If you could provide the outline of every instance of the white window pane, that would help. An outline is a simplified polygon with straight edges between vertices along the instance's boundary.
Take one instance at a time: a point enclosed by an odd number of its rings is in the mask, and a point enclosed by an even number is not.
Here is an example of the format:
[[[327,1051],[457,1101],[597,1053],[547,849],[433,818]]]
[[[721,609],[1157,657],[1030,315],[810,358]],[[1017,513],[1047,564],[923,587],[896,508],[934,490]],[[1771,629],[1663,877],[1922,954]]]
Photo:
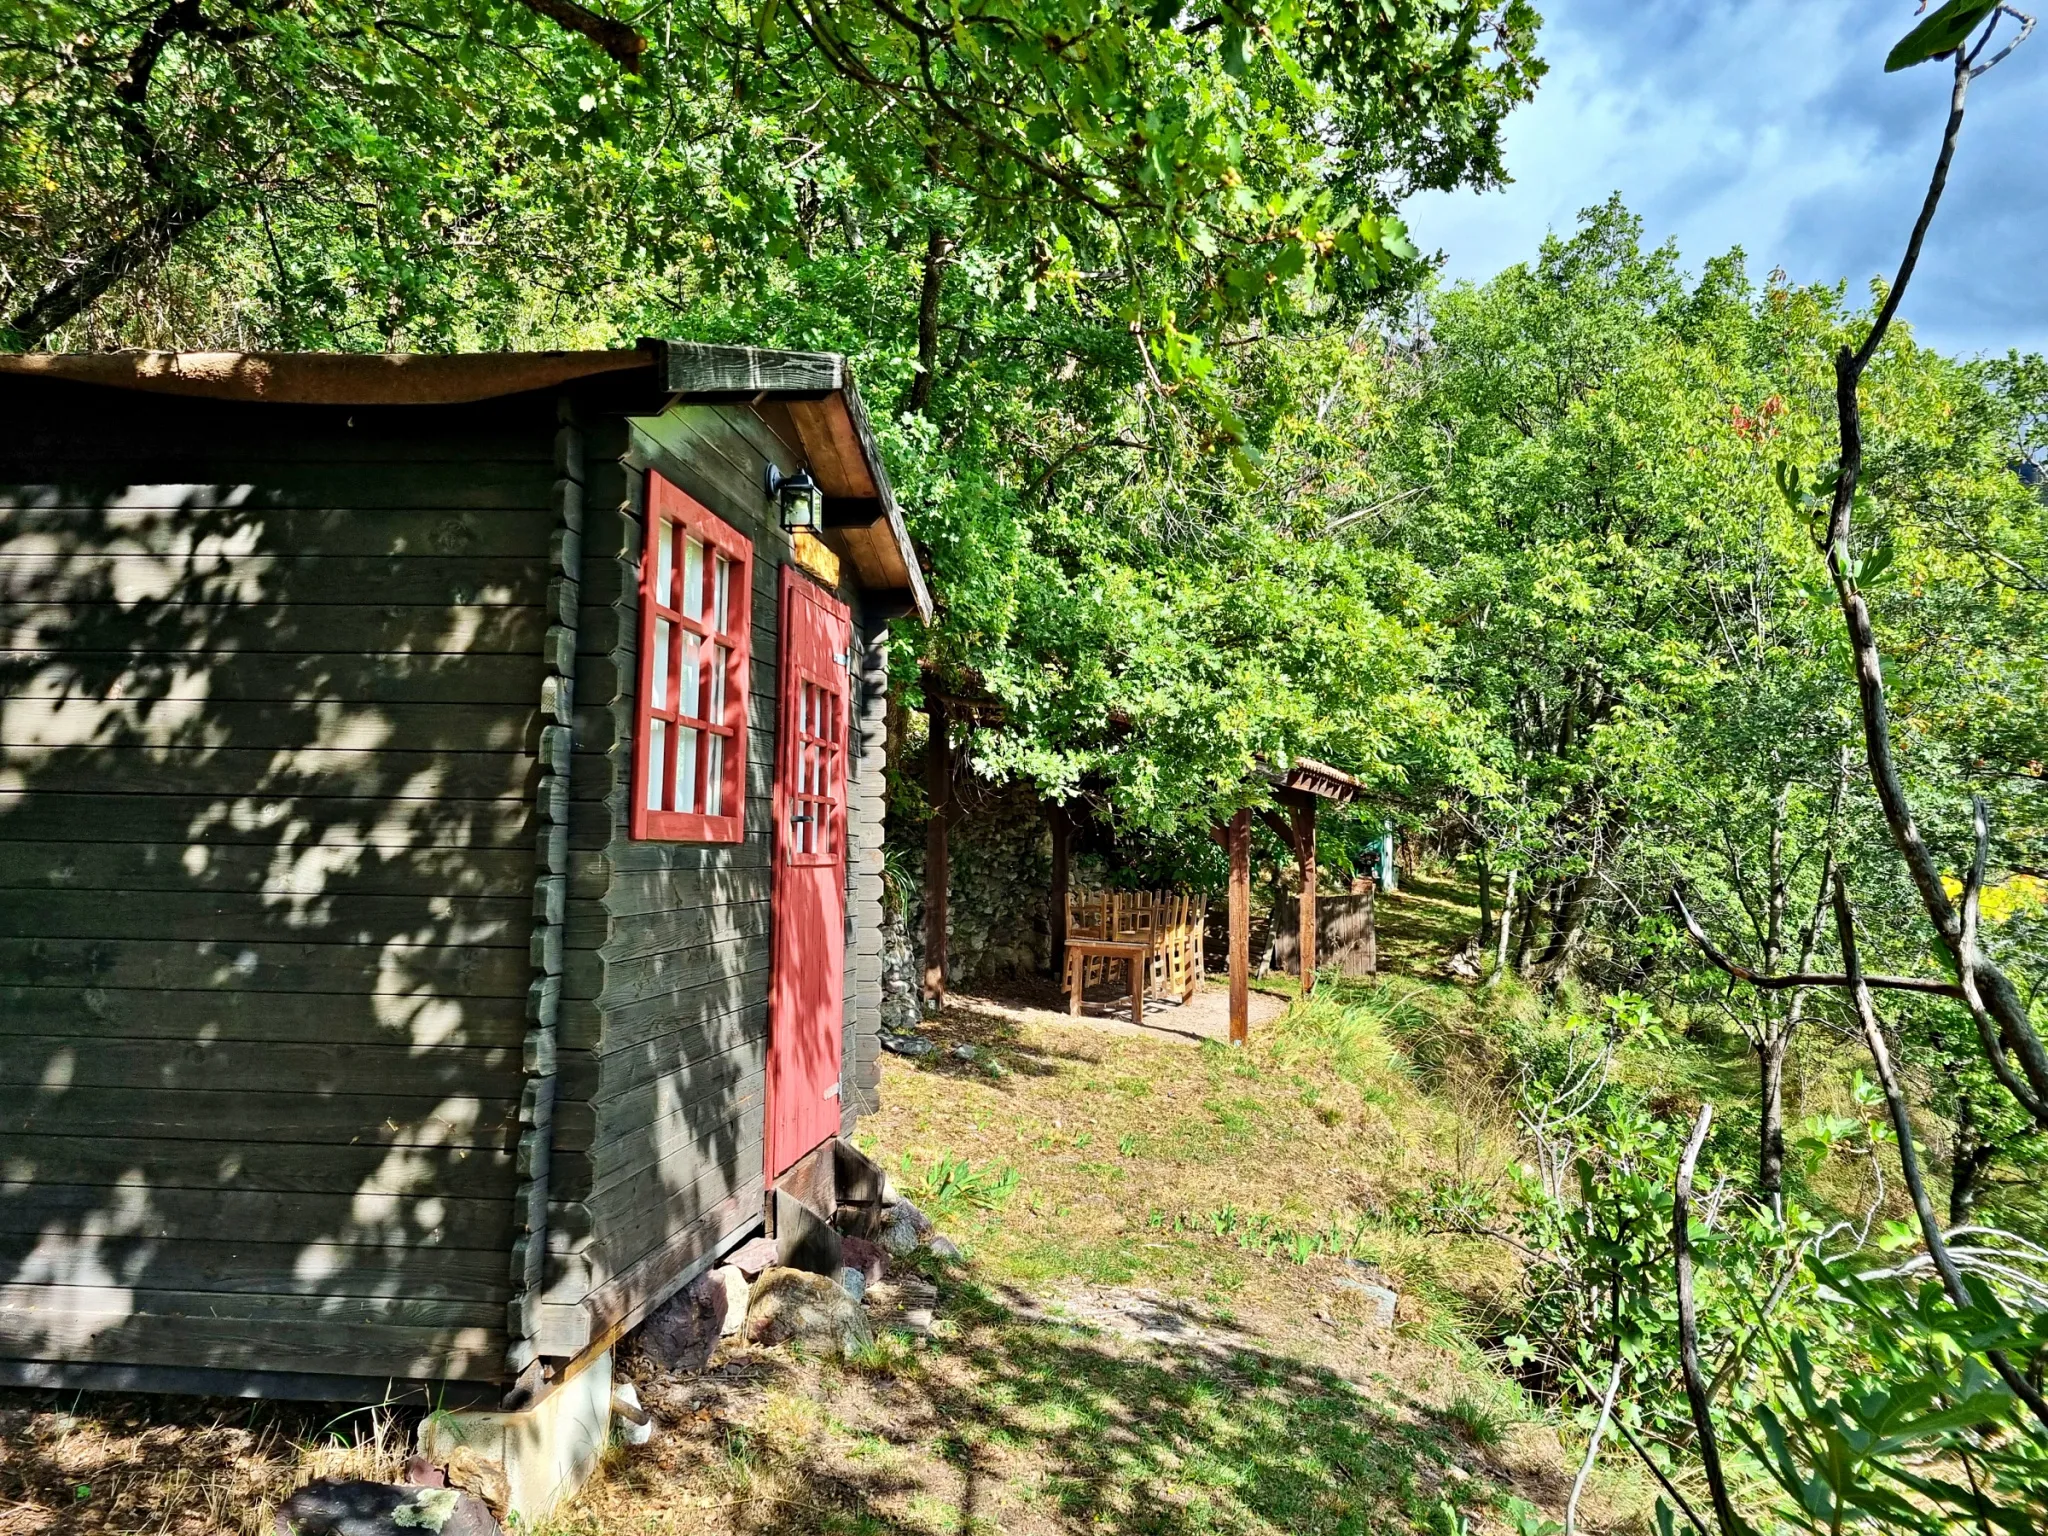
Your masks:
[[[675,525],[666,519],[659,519],[657,523],[657,558],[654,590],[657,600],[663,605],[673,607],[675,600],[673,590]]]
[[[655,624],[650,686],[650,707],[656,709],[667,708],[673,624],[665,620],[657,619]]]
[[[720,556],[715,563],[714,630],[722,635],[727,630],[729,622],[729,593],[732,562]]]
[[[686,536],[684,545],[683,586],[681,597],[681,612],[689,619],[702,619],[704,606],[704,546],[698,539]]]
[[[678,730],[675,798],[674,809],[680,812],[695,811],[697,807],[696,778],[699,730],[681,726]]]
[[[716,816],[724,814],[723,805],[724,738],[716,734],[709,734],[706,741],[706,752],[705,809],[707,815]]]
[[[711,651],[711,661],[709,669],[709,700],[705,716],[716,723],[723,723],[726,693],[726,678],[730,660],[730,652],[726,647],[712,646]]]
[[[650,723],[647,768],[645,779],[645,809],[658,811],[664,808],[665,770],[665,739],[666,721],[656,720]]]
[[[683,636],[682,668],[678,692],[680,714],[691,717],[700,717],[699,655],[701,642],[698,636],[685,632]]]

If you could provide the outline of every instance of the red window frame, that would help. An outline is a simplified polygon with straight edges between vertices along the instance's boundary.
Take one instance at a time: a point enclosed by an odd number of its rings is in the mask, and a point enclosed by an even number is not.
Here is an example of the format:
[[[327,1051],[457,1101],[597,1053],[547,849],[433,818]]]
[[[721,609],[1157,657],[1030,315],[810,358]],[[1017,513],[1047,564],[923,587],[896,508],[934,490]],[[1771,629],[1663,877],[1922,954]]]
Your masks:
[[[636,840],[738,843],[743,835],[747,747],[747,695],[751,656],[752,545],[743,535],[659,474],[647,475],[646,526],[640,573],[639,686],[635,708],[633,797],[629,833]]]

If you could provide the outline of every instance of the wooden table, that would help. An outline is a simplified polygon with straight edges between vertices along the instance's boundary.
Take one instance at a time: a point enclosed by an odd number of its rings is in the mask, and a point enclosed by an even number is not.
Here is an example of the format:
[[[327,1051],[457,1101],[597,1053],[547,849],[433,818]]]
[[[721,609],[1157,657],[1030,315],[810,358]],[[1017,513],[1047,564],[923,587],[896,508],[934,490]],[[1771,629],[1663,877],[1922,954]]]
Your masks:
[[[1089,958],[1124,959],[1127,963],[1134,1023],[1142,1023],[1146,978],[1152,947],[1150,942],[1070,937],[1066,944],[1067,966],[1071,978],[1069,985],[1069,1013],[1076,1016],[1080,1015],[1087,968],[1086,962]]]

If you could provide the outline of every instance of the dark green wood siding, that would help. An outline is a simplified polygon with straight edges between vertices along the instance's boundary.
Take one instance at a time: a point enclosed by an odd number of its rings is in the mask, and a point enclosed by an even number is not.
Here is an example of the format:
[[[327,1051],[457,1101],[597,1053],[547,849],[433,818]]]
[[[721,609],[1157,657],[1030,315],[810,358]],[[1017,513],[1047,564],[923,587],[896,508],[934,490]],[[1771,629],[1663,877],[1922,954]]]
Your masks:
[[[540,716],[550,533],[556,526],[553,398],[407,410],[227,404],[9,380],[0,387],[0,875],[0,1359],[19,1377],[38,1361],[494,1381],[504,1374],[537,830],[533,749]]]
[[[544,1352],[567,1352],[642,1312],[760,1217],[764,1187],[763,1134],[771,923],[771,792],[775,763],[779,572],[792,548],[761,488],[768,460],[793,471],[801,451],[748,405],[683,405],[632,426],[601,471],[593,439],[579,630],[566,944]],[[753,646],[744,842],[731,846],[637,843],[628,838],[643,476],[650,468],[663,474],[753,541]],[[846,1115],[873,1105],[879,1008],[881,684],[877,661],[850,774]],[[854,611],[856,648],[867,646],[858,591],[841,586]]]

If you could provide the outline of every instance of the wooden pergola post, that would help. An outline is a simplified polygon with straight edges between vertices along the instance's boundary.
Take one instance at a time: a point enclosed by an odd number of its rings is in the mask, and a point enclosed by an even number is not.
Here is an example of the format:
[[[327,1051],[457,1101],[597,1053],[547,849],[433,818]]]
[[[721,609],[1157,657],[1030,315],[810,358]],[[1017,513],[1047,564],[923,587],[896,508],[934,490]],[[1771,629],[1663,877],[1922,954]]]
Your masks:
[[[1228,861],[1229,989],[1229,1043],[1241,1046],[1248,1043],[1248,1016],[1250,921],[1250,811],[1242,808],[1229,820],[1226,837]]]
[[[950,880],[949,825],[951,814],[952,768],[949,717],[946,701],[930,683],[925,690],[930,724],[927,751],[927,785],[930,814],[927,835],[925,882],[925,967],[923,995],[928,1007],[943,1005],[948,936],[948,897]]]
[[[1292,795],[1292,839],[1301,885],[1299,897],[1299,937],[1298,948],[1301,996],[1306,996],[1313,992],[1316,976],[1317,950],[1317,865],[1316,840],[1317,800],[1312,794]]]

